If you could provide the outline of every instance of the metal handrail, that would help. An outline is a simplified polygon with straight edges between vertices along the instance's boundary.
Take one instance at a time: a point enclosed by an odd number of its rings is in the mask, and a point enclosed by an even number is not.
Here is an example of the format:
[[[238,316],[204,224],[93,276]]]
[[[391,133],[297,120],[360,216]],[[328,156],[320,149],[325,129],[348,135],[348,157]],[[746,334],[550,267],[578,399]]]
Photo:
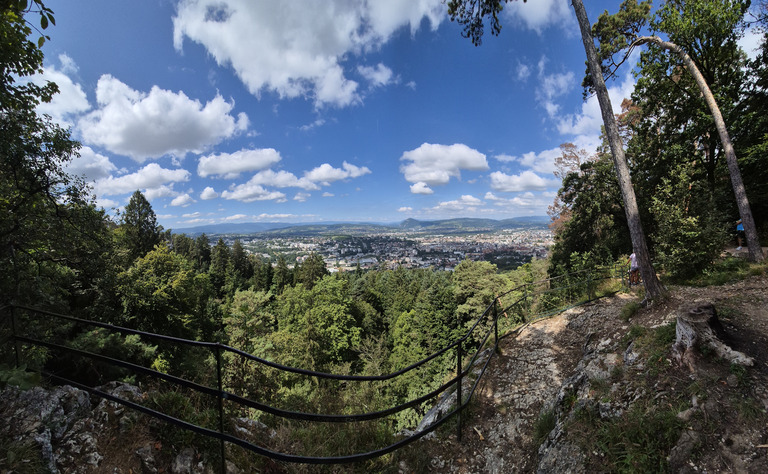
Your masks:
[[[279,461],[314,464],[332,464],[363,461],[389,453],[418,439],[437,428],[454,415],[457,415],[457,435],[461,440],[461,411],[467,406],[488,366],[501,338],[498,333],[499,316],[521,305],[532,305],[534,296],[585,285],[589,302],[593,299],[591,284],[600,279],[621,277],[623,272],[614,265],[612,275],[592,278],[596,275],[604,275],[603,271],[583,271],[519,285],[497,296],[462,336],[438,351],[407,367],[389,374],[370,376],[332,374],[287,366],[264,359],[224,344],[191,340],[141,331],[101,322],[83,319],[22,305],[5,305],[0,311],[11,310],[12,337],[16,344],[17,366],[19,365],[19,342],[76,354],[179,385],[219,399],[219,431],[196,425],[55,374],[45,373],[51,379],[70,384],[101,397],[124,405],[180,427],[221,441],[222,471],[224,467],[224,441]],[[387,381],[424,365],[452,349],[456,349],[456,375],[428,393],[396,406],[374,412],[355,414],[324,414],[297,412],[278,408],[237,395],[223,389],[221,371],[221,352],[229,352],[278,370],[307,376],[344,381]],[[329,457],[302,456],[276,452],[223,432],[223,400],[283,418],[317,422],[345,423],[378,419],[421,404],[441,394],[445,395],[455,387],[457,397],[455,408],[422,430],[383,448],[353,455]],[[114,332],[137,335],[173,343],[210,349],[216,357],[218,389],[213,388],[129,362],[18,334],[16,320],[17,309],[101,328]],[[462,396],[462,384],[493,333],[495,337],[491,354],[484,362],[466,397]],[[474,353],[466,363],[462,363],[463,349],[481,323],[489,318],[492,324],[477,340]],[[522,297],[503,308],[500,300],[516,291],[525,291]],[[586,273],[588,278],[576,283],[570,282],[567,278]],[[552,288],[551,283],[566,278],[566,287]],[[522,324],[526,324],[526,315],[521,313]],[[545,284],[546,288],[540,291],[534,289]]]

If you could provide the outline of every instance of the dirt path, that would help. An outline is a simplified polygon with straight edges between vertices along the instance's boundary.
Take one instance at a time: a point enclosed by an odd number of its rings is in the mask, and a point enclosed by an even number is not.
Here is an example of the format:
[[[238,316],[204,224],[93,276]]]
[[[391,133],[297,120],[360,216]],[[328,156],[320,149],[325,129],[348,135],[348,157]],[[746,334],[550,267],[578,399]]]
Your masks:
[[[685,390],[694,381],[712,383],[708,406],[711,413],[703,415],[709,424],[701,430],[696,460],[678,472],[768,472],[768,449],[759,447],[768,443],[768,426],[745,422],[737,397],[752,397],[761,412],[752,416],[765,417],[768,409],[768,277],[756,276],[734,283],[704,288],[680,287],[670,288],[670,298],[649,308],[640,310],[630,321],[622,321],[619,315],[626,304],[639,299],[635,293],[621,294],[581,306],[526,327],[516,335],[502,339],[499,353],[494,357],[464,420],[461,443],[453,433],[424,443],[431,456],[430,472],[451,473],[504,472],[536,472],[538,460],[538,442],[534,438],[535,425],[543,405],[555,397],[565,379],[571,376],[585,352],[615,354],[619,362],[626,347],[620,342],[633,325],[653,328],[673,320],[678,312],[701,302],[714,303],[734,349],[742,351],[755,358],[756,366],[749,370],[746,384],[735,387],[728,387],[729,367],[716,361],[702,360],[702,373],[692,375],[673,367],[670,376],[678,386],[670,390]]]
[[[536,470],[538,445],[533,438],[534,425],[544,402],[554,397],[565,379],[569,377],[582,356],[585,343],[593,338],[596,330],[614,332],[616,342],[620,337],[619,333],[627,324],[606,324],[601,315],[618,313],[632,296],[620,295],[574,308],[548,319],[538,321],[524,328],[516,335],[504,338],[500,342],[500,351],[491,362],[465,422],[462,442],[458,443],[454,434],[446,440],[432,441],[439,446],[433,456],[432,465],[434,472],[469,473],[486,472],[531,472]]]

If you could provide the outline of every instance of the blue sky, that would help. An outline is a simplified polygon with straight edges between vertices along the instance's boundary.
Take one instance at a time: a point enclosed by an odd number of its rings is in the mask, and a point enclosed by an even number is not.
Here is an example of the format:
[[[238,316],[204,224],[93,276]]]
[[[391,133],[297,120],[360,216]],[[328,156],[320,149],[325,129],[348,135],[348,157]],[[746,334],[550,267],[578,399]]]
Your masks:
[[[41,110],[68,127],[82,144],[81,154],[68,168],[92,181],[98,204],[110,210],[122,208],[136,188],[145,193],[163,226],[174,229],[223,222],[400,221],[407,218],[431,220],[458,217],[504,218],[545,214],[560,185],[551,172],[561,143],[572,142],[592,152],[598,143],[601,121],[596,99],[583,100],[581,86],[585,55],[572,9],[567,0],[537,0],[509,3],[502,14],[503,30],[499,37],[487,35],[479,48],[460,35],[461,28],[448,20],[442,0],[140,0],[133,2],[112,0],[50,1],[58,25],[49,30],[43,79],[56,81],[62,92]],[[628,67],[609,85],[615,110],[632,89],[634,80]],[[616,1],[587,1],[591,22],[604,10],[618,8]]]

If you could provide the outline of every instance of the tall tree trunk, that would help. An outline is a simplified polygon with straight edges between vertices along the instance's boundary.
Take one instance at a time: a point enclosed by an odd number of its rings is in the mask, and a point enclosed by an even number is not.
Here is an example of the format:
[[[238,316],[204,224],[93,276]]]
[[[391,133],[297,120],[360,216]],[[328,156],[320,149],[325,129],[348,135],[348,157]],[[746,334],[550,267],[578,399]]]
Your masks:
[[[765,258],[759,242],[756,229],[738,164],[734,148],[718,105],[705,79],[696,65],[687,53],[677,45],[663,40],[656,36],[645,36],[638,38],[633,42],[633,46],[649,43],[653,43],[678,55],[696,82],[712,114],[725,154],[733,189],[746,237],[749,256],[749,260],[755,262],[762,262]]]
[[[591,27],[582,0],[571,0],[573,5],[580,28],[583,41],[587,56],[589,70],[593,80],[593,84],[598,98],[620,188],[625,206],[625,211],[634,251],[637,256],[648,299],[655,299],[663,294],[664,288],[660,283],[651,264],[649,253],[630,176],[628,164],[624,154],[623,145],[604,80],[591,32]]]

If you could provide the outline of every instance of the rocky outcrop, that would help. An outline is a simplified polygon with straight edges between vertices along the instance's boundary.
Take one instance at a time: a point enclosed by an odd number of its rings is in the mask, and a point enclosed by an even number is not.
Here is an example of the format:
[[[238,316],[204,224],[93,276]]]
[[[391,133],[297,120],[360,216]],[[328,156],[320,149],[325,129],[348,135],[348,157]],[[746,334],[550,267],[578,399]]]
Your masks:
[[[0,427],[0,437],[11,443],[33,442],[47,472],[86,473],[100,471],[105,467],[105,450],[110,449],[110,444],[120,443],[117,438],[128,433],[139,422],[141,415],[117,403],[91,396],[86,392],[70,386],[62,386],[50,388],[36,387],[25,391],[10,385],[0,392],[0,417],[4,422]],[[154,441],[146,441],[143,445],[129,453],[127,464],[136,466],[136,471],[125,465],[114,469],[116,473],[132,472],[155,473],[169,470],[158,458],[160,444]],[[188,448],[173,456],[170,471],[175,474],[198,474],[214,472],[210,466],[204,466],[194,449]],[[147,398],[138,386],[113,382],[99,389],[105,392],[129,401],[140,402]],[[228,466],[228,472],[239,472],[235,466]],[[128,446],[119,446],[123,452]]]
[[[52,390],[37,387],[24,391],[10,385],[0,393],[0,399],[4,400],[2,411],[2,418],[4,422],[0,428],[0,436],[8,440],[20,442],[31,439],[39,446],[44,464],[52,472],[59,472],[58,459],[65,460],[77,455],[93,465],[97,465],[101,457],[94,449],[95,441],[93,434],[84,435],[85,419],[92,410],[91,401],[87,393],[69,386],[58,387]]]

